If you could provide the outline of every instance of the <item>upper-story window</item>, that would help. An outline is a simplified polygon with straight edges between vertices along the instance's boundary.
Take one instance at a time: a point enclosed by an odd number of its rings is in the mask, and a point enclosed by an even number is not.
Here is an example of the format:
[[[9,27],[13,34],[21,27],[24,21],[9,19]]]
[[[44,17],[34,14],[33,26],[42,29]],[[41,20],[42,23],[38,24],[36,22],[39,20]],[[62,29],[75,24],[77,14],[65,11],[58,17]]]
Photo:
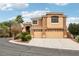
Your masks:
[[[37,20],[33,20],[33,24],[37,24]]]
[[[51,19],[51,23],[58,23],[58,18],[60,17],[56,16],[52,16]]]

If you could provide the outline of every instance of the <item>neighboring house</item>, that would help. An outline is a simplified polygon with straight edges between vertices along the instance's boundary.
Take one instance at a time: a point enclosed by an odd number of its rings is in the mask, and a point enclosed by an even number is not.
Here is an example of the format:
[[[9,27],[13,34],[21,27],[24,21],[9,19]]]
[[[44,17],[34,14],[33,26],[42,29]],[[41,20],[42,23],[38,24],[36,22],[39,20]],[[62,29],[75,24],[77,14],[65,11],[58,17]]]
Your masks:
[[[66,16],[62,13],[55,13],[57,12],[53,13],[55,12],[52,12],[48,13],[45,15],[41,17],[33,18],[32,19],[32,25],[31,23],[26,25],[25,26],[27,32],[31,33],[32,37],[39,38],[62,38],[67,37],[67,36],[66,32],[67,34],[66,26]]]

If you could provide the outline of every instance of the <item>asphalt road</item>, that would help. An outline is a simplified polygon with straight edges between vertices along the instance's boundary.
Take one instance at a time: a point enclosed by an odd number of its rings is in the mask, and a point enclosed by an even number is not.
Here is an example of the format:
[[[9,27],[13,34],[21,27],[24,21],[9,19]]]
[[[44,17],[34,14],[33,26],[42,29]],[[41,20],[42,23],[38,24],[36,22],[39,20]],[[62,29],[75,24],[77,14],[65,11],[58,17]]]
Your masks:
[[[27,46],[19,45],[7,42],[10,40],[6,38],[0,38],[0,56],[79,56],[79,51],[77,50],[78,51],[74,50],[70,50],[56,49],[52,49],[39,47]]]

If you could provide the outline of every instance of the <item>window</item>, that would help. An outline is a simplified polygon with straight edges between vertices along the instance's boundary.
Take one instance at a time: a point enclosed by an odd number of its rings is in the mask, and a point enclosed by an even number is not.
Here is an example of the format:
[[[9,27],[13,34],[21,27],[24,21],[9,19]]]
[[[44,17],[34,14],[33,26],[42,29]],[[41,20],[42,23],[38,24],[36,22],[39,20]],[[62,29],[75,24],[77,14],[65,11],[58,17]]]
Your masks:
[[[33,20],[33,24],[37,24],[37,20]]]
[[[52,16],[51,19],[51,23],[58,23],[58,18],[60,17],[56,16]]]

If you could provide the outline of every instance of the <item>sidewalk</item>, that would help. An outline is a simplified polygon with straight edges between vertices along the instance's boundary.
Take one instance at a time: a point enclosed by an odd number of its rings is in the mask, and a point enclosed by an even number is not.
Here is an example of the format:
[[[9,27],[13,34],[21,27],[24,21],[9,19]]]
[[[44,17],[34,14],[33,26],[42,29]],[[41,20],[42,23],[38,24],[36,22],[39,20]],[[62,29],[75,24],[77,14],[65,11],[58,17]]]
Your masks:
[[[17,42],[13,40],[10,40],[9,42],[22,45],[34,46],[41,47],[51,48],[64,49],[75,50],[79,50],[79,44],[75,42],[70,39],[63,38],[61,39],[51,39],[45,38],[47,39],[43,38],[33,38],[29,43]]]

